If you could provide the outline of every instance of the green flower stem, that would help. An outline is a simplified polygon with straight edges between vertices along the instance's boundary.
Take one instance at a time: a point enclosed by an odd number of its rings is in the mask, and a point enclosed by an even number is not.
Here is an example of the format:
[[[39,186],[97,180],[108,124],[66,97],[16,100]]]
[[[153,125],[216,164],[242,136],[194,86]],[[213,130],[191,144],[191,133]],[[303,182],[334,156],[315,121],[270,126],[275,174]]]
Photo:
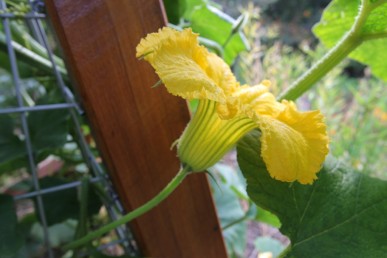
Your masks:
[[[380,33],[374,33],[364,34],[362,37],[363,42],[365,41],[378,39],[385,38],[387,37],[387,32],[384,32]]]
[[[354,37],[348,34],[348,36],[332,49],[320,60],[307,71],[300,77],[283,93],[277,98],[280,100],[286,99],[289,100],[295,100],[308,90],[319,80],[324,76],[337,65],[353,51],[361,42],[356,36]]]
[[[300,77],[284,92],[277,98],[281,100],[285,99],[290,100],[295,100],[308,90],[319,80],[324,76],[345,58],[364,41],[361,33],[361,29],[365,22],[369,14],[375,7],[371,5],[367,0],[363,0],[359,13],[350,31],[344,35],[344,36],[327,54]]]
[[[156,206],[170,195],[180,184],[187,175],[191,172],[189,167],[185,166],[178,173],[161,192],[146,203],[136,209],[132,211],[120,218],[102,227],[95,231],[90,233],[83,237],[79,239],[69,243],[63,247],[63,250],[68,250],[80,247],[88,243],[94,239],[106,233],[123,224],[125,224],[138,217],[150,210]]]

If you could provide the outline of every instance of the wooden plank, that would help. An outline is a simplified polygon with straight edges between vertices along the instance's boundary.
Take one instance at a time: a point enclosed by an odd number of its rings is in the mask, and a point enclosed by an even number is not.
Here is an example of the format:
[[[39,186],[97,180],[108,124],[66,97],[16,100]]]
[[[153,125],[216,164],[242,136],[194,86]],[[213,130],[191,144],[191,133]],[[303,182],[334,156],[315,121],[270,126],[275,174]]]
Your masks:
[[[175,152],[169,149],[171,145],[180,135],[189,119],[186,102],[167,93],[163,86],[156,89],[149,88],[159,80],[150,65],[135,58],[135,48],[141,38],[166,24],[164,12],[158,0],[77,0],[46,0],[48,13],[63,49],[72,76],[76,84],[99,147],[118,193],[127,211],[139,206],[148,200],[161,190],[179,170],[179,163]],[[183,184],[168,199],[155,209],[130,224],[144,256],[153,257],[227,257],[212,198],[206,176],[202,174],[190,175]]]

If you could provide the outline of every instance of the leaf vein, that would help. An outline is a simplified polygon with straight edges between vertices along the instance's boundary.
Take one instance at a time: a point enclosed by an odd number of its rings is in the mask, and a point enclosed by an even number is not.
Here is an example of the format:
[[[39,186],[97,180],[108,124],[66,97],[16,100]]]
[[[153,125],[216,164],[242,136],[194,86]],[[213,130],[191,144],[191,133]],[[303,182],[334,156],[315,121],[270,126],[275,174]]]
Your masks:
[[[347,223],[356,218],[368,210],[379,204],[387,201],[386,197],[382,199],[365,208],[361,211],[357,213],[352,215],[352,216],[345,220],[327,229],[317,233],[294,244],[293,247],[293,248],[311,240],[315,238],[330,232],[331,231]]]

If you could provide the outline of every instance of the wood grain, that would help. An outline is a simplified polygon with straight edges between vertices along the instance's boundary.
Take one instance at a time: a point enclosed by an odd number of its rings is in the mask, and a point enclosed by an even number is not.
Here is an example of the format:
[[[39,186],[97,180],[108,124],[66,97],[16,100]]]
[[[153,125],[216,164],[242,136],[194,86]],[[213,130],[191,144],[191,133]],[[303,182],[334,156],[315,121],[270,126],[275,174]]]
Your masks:
[[[135,58],[135,48],[141,38],[165,25],[166,21],[162,5],[156,0],[77,0],[47,0],[46,4],[48,13],[61,45],[72,76],[86,112],[103,157],[124,207],[128,211],[143,204],[161,190],[179,170],[179,163],[175,152],[168,149],[182,132],[189,119],[189,113],[185,101],[167,93],[164,87],[150,88],[159,80],[150,65]],[[156,208],[133,222],[131,226],[143,254],[149,257],[227,257],[207,179],[203,174],[189,176],[183,184],[164,202]]]

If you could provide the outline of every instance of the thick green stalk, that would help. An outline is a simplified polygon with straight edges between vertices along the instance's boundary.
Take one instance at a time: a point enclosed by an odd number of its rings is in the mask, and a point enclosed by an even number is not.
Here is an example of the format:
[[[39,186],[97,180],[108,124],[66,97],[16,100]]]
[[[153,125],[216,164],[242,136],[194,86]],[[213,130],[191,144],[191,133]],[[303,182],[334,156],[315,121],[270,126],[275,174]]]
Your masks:
[[[150,210],[156,206],[170,195],[180,184],[183,180],[190,172],[190,167],[183,167],[178,173],[161,192],[149,201],[141,206],[125,215],[117,220],[114,221],[87,235],[64,246],[62,250],[68,250],[80,247],[88,243],[94,239],[108,232],[121,225],[125,224],[138,217]]]
[[[364,41],[361,34],[361,29],[374,6],[370,6],[368,0],[363,0],[359,13],[350,31],[344,35],[342,39],[320,60],[293,83],[286,91],[279,95],[278,99],[280,100],[284,99],[291,100],[295,100],[308,90],[319,80],[324,76],[345,58]]]
[[[15,51],[17,58],[21,61],[27,64],[37,68],[47,73],[48,74],[52,74],[53,72],[52,63],[47,59],[26,48],[18,43],[14,41],[12,41],[12,45]],[[7,53],[7,44],[6,40],[5,35],[0,32],[0,51],[6,53]],[[65,69],[59,66],[58,65],[58,69],[61,74],[65,80],[69,80],[68,79],[67,73]]]
[[[21,26],[16,22],[11,20],[10,24],[13,40],[14,41],[18,43],[37,54],[46,59],[49,60],[49,57],[46,48],[44,47],[39,43]],[[59,68],[65,70],[65,66],[62,59],[54,55],[53,56],[54,61]]]

